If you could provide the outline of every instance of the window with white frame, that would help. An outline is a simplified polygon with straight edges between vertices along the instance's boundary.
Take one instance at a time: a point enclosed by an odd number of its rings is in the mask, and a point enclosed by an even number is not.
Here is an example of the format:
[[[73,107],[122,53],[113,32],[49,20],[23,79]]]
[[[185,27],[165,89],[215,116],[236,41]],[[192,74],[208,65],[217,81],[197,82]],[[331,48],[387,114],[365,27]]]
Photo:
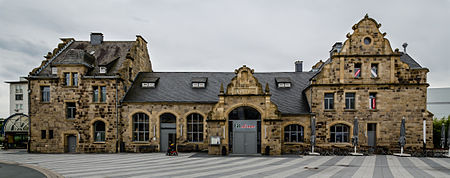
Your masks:
[[[41,102],[50,102],[50,87],[48,86],[42,86],[41,89]]]
[[[188,141],[191,142],[203,142],[203,118],[200,114],[194,113],[187,116],[187,133]]]
[[[334,93],[325,93],[324,96],[324,108],[325,110],[329,110],[334,109]]]
[[[132,116],[133,125],[133,141],[149,141],[149,117],[147,114],[143,113],[137,113]]]
[[[355,109],[355,93],[345,93],[345,109]]]
[[[93,126],[94,128],[94,141],[97,142],[104,142],[105,140],[105,123],[101,121],[96,121]]]
[[[330,142],[335,143],[342,143],[349,142],[349,133],[350,127],[344,124],[337,124],[330,127]]]
[[[292,124],[287,126],[284,128],[284,141],[287,142],[304,142],[304,130],[303,126],[296,124]]]
[[[376,101],[376,93],[369,93],[369,109],[376,109],[376,104],[377,106]]]

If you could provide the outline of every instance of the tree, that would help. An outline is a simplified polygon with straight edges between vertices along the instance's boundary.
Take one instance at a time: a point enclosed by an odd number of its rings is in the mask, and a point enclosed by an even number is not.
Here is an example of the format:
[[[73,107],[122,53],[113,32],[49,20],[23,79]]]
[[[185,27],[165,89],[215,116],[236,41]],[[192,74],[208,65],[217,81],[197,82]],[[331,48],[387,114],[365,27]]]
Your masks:
[[[448,134],[447,130],[449,126],[450,122],[450,115],[446,118],[444,117],[440,119],[436,118],[433,119],[433,140],[434,148],[441,148],[441,128],[443,122],[444,124],[446,129],[445,131],[446,139],[447,137],[448,139]],[[445,145],[448,145],[447,144],[447,139],[445,141]],[[443,146],[445,147],[447,146]]]

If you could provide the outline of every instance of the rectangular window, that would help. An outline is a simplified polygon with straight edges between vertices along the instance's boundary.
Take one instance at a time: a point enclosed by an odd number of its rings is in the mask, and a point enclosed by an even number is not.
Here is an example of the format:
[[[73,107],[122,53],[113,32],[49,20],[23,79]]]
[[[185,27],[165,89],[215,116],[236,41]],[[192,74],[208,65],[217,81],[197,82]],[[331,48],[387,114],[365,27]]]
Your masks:
[[[101,89],[101,96],[100,101],[102,102],[106,102],[106,86],[102,86]]]
[[[23,108],[23,104],[19,104],[19,109],[22,110]]]
[[[49,130],[49,139],[53,139],[53,130]]]
[[[329,109],[334,109],[334,93],[325,93],[324,100],[324,107],[326,110]]]
[[[78,86],[78,73],[72,73],[72,86]]]
[[[345,96],[345,102],[346,106],[345,109],[355,109],[355,93],[346,93]]]
[[[376,109],[376,93],[370,93],[369,96],[370,109]]]
[[[48,86],[44,86],[42,87],[41,88],[41,101],[44,102],[50,102],[50,87]]]
[[[41,130],[41,139],[46,139],[46,130]]]
[[[71,77],[70,73],[64,73],[64,85],[66,86],[70,86],[71,82],[70,81],[70,75]]]
[[[354,66],[354,78],[360,78],[361,76],[362,69],[361,68],[361,63],[355,63]]]
[[[374,78],[378,78],[378,64],[371,64],[371,77]]]
[[[94,86],[93,89],[93,102],[98,102],[99,100],[99,87],[98,86]]]
[[[23,93],[23,90],[21,85],[16,85],[15,88],[15,92],[18,93]]]
[[[67,119],[73,119],[75,118],[76,110],[76,104],[73,102],[69,102],[67,103],[66,104],[66,109]]]
[[[93,89],[93,102],[106,102],[106,86],[94,86]]]
[[[15,100],[23,100],[23,94],[16,94],[15,96]]]

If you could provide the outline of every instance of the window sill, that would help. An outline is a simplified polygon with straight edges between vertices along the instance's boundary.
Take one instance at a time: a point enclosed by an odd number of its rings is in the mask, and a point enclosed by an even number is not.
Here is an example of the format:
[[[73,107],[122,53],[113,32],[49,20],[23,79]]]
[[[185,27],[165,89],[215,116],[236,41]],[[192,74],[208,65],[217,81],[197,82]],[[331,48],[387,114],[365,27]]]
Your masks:
[[[106,144],[106,142],[104,141],[95,141],[92,143],[97,144]]]
[[[358,110],[354,109],[344,109],[344,112],[356,112]]]
[[[76,120],[75,118],[67,118],[64,120],[68,121],[72,121],[72,122]]]
[[[62,88],[77,88],[78,86],[79,85],[73,86],[64,86],[66,85],[62,86]]]
[[[334,109],[324,109],[324,112],[336,112],[336,110]]]
[[[343,147],[352,146],[352,144],[351,143],[343,142],[336,142],[338,143],[334,142],[329,143],[333,146],[338,147]]]
[[[284,142],[284,145],[305,145],[305,143],[303,142]]]
[[[133,144],[149,144],[152,142],[148,141],[132,141]]]
[[[92,102],[92,104],[109,104],[106,102]]]
[[[375,79],[376,80],[380,79],[380,77],[371,77],[371,79]]]
[[[46,102],[40,101],[39,104],[50,104],[50,102],[44,101]]]
[[[373,112],[377,112],[379,110],[377,109],[368,109],[368,111]]]

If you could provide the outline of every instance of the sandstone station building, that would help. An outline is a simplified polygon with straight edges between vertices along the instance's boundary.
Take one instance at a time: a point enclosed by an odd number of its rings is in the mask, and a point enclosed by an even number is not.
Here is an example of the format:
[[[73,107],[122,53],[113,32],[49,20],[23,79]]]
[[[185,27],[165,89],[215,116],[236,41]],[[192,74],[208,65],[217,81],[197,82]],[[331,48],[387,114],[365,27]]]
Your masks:
[[[333,44],[329,59],[320,61],[309,71],[303,71],[301,61],[295,62],[295,71],[260,73],[245,65],[231,72],[153,72],[147,48],[147,41],[139,35],[134,41],[104,41],[102,33],[92,33],[89,41],[77,41],[72,38],[64,38],[57,48],[48,53],[41,65],[29,73],[31,133],[30,151],[46,153],[81,152],[147,152],[166,151],[169,143],[176,143],[178,151],[193,151],[208,150],[208,154],[271,154],[298,153],[310,151],[311,117],[316,117],[316,150],[322,151],[351,148],[353,121],[356,116],[359,120],[359,150],[380,149],[389,151],[398,150],[401,118],[406,118],[406,151],[423,149],[423,124],[425,122],[427,147],[432,147],[432,115],[426,108],[428,69],[421,66],[407,54],[393,49],[383,33],[379,29],[381,25],[367,15],[352,27],[354,33],[348,33],[345,42]]]

